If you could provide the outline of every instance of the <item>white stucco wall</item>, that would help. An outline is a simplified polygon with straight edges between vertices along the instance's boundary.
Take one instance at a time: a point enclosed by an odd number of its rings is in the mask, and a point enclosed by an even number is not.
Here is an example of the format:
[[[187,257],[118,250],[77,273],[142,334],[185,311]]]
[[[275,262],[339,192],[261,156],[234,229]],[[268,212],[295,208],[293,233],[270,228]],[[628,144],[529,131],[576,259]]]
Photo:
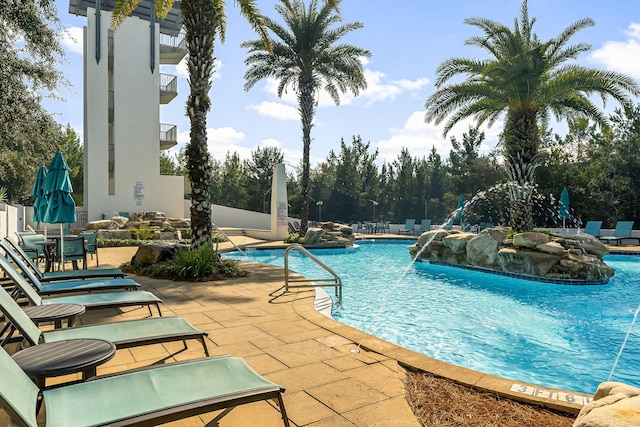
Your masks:
[[[85,74],[85,127],[84,131],[85,151],[85,205],[88,209],[90,220],[99,219],[102,212],[161,211],[172,217],[183,217],[183,177],[159,175],[159,107],[159,32],[157,24],[155,31],[155,65],[152,73],[150,62],[150,37],[149,23],[134,17],[128,17],[114,35],[114,51],[113,80],[114,102],[115,168],[115,195],[109,195],[108,178],[108,105],[109,101],[108,68],[108,31],[110,27],[111,13],[102,11],[101,16],[101,57],[98,63],[95,57],[95,10],[88,9],[84,56]],[[138,182],[144,193],[144,197],[136,199],[133,192]]]

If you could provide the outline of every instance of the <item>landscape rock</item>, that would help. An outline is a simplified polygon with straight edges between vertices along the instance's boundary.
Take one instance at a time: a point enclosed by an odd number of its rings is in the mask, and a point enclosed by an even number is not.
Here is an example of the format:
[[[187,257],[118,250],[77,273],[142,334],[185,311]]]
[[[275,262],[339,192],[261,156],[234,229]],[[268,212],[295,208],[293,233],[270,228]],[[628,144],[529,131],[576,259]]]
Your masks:
[[[468,241],[466,248],[467,264],[488,268],[494,267],[497,261],[498,245],[499,242],[489,233],[480,233],[479,235]],[[501,242],[504,239],[500,239]]]
[[[177,251],[182,248],[189,248],[189,245],[179,244],[180,243],[158,242],[152,242],[148,243],[145,243],[139,246],[131,261],[131,265],[149,265],[175,258]]]
[[[599,385],[593,400],[582,408],[575,421],[573,427],[640,427],[640,389],[622,383],[614,382],[604,382]]]
[[[516,234],[512,239],[506,239],[505,231],[500,228],[482,230],[478,235],[458,231],[434,230],[423,233],[413,245],[407,246],[411,257],[426,261],[431,261],[493,269],[499,271],[521,275],[545,278],[606,283],[614,274],[614,270],[603,262],[602,256],[609,251],[592,236],[567,236],[530,232]]]

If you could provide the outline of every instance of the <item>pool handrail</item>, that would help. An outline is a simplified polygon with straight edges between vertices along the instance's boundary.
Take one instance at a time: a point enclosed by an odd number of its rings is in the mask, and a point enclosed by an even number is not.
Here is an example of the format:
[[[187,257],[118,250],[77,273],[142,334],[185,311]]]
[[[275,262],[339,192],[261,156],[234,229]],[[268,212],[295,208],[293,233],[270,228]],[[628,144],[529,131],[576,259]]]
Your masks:
[[[335,293],[339,304],[342,299],[342,280],[332,269],[316,257],[300,244],[295,243],[288,246],[284,252],[284,272],[285,292],[289,291],[290,288],[307,288],[331,286],[335,288]],[[303,278],[290,278],[289,275],[288,254],[294,250],[299,251],[305,255],[326,271],[333,276],[332,278],[312,279],[301,277]],[[306,283],[308,284],[294,285],[290,285],[290,283]],[[317,282],[323,282],[321,284]]]

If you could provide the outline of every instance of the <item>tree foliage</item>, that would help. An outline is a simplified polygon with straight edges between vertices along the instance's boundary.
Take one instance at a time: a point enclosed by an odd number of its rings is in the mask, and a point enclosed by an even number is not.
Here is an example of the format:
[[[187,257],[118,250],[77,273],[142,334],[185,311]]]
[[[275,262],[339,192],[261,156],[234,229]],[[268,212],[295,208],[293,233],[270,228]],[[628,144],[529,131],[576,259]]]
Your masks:
[[[356,95],[366,87],[362,59],[371,55],[369,51],[339,41],[347,34],[363,26],[359,22],[337,25],[343,21],[337,10],[341,0],[325,1],[319,9],[317,0],[310,0],[307,9],[301,0],[286,1],[282,0],[275,8],[284,22],[284,26],[267,16],[264,21],[265,25],[275,36],[278,40],[270,41],[263,39],[244,42],[241,46],[248,49],[249,54],[245,61],[248,67],[245,73],[245,90],[249,90],[258,82],[267,78],[275,78],[278,82],[278,96],[281,96],[287,87],[292,87],[297,96],[302,128],[303,156],[302,160],[301,193],[301,220],[300,235],[304,235],[308,226],[310,166],[309,161],[312,129],[320,90],[324,90],[338,106],[340,102],[339,94],[349,91]]]
[[[43,98],[57,96],[56,88],[68,84],[58,69],[58,64],[65,59],[60,43],[61,28],[54,0],[0,1],[0,113],[0,186],[6,187],[8,200],[13,201],[23,201],[27,198],[38,168],[43,164],[48,165],[55,152],[67,144],[70,130],[65,133],[41,104]]]
[[[585,43],[569,44],[571,37],[582,30],[595,25],[592,19],[586,18],[572,23],[556,37],[543,42],[533,31],[535,18],[529,18],[527,0],[522,0],[520,21],[515,20],[513,29],[492,20],[477,17],[466,19],[466,23],[479,29],[485,34],[467,39],[467,44],[483,49],[489,56],[485,59],[452,58],[443,62],[437,69],[436,90],[426,101],[426,120],[439,123],[446,119],[445,135],[461,120],[471,117],[480,125],[485,122],[492,124],[502,115],[506,116],[501,140],[508,174],[510,179],[511,224],[517,231],[533,227],[531,202],[534,173],[539,161],[538,156],[541,143],[540,128],[552,114],[558,120],[574,121],[578,118],[589,118],[606,130],[610,125],[603,112],[592,102],[591,95],[599,95],[603,99],[610,96],[629,109],[631,105],[630,94],[640,95],[640,87],[631,77],[615,72],[586,68],[570,62],[592,47]],[[466,77],[463,81],[457,80],[459,76]]]

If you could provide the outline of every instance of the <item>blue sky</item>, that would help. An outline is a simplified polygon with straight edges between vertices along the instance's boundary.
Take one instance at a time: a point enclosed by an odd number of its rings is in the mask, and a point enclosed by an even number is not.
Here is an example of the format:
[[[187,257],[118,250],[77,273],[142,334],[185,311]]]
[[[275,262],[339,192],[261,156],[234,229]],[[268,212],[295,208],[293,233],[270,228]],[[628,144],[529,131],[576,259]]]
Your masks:
[[[478,29],[462,23],[467,17],[483,17],[511,26],[520,13],[520,0],[461,0],[439,1],[409,0],[343,0],[341,10],[344,22],[362,21],[364,27],[349,34],[344,41],[369,50],[373,54],[364,67],[369,88],[356,97],[344,94],[338,107],[326,96],[321,96],[312,132],[311,167],[325,159],[331,149],[338,151],[341,138],[348,141],[357,134],[374,149],[379,149],[379,161],[393,161],[405,146],[413,156],[426,156],[433,146],[445,157],[450,153],[450,135],[461,136],[471,122],[460,124],[446,138],[442,137],[442,125],[424,124],[425,100],[434,90],[435,72],[439,64],[451,57],[481,58],[485,52],[465,45],[467,38],[481,34]],[[299,165],[302,155],[301,129],[295,97],[291,91],[282,98],[277,98],[274,81],[259,82],[249,93],[243,90],[246,51],[239,47],[240,43],[257,37],[240,15],[233,1],[227,1],[227,31],[225,44],[217,43],[215,53],[218,65],[211,93],[213,104],[208,117],[208,147],[215,159],[224,160],[227,151],[237,151],[243,159],[259,146],[277,146],[284,152],[286,161]],[[572,43],[584,42],[592,44],[592,50],[578,59],[581,65],[623,72],[640,81],[640,3],[636,0],[617,0],[613,2],[598,0],[529,0],[529,15],[538,19],[533,29],[544,40],[555,37],[570,24],[587,16],[595,20],[596,26],[581,31],[572,38]],[[87,19],[68,14],[68,0],[56,0],[61,20],[71,37],[63,38],[68,62],[60,67],[73,85],[73,90],[62,89],[60,94],[66,101],[47,101],[45,106],[63,126],[68,123],[82,135],[82,28]],[[161,66],[161,72],[179,75],[178,97],[160,110],[162,122],[178,125],[179,143],[172,153],[188,141],[189,123],[183,112],[188,90],[185,65]],[[503,123],[498,122],[486,131],[485,152],[495,145]],[[261,12],[276,19],[275,0],[257,0]],[[605,110],[609,112],[618,105],[610,99]],[[559,133],[563,133],[563,126],[559,124],[553,127]]]

